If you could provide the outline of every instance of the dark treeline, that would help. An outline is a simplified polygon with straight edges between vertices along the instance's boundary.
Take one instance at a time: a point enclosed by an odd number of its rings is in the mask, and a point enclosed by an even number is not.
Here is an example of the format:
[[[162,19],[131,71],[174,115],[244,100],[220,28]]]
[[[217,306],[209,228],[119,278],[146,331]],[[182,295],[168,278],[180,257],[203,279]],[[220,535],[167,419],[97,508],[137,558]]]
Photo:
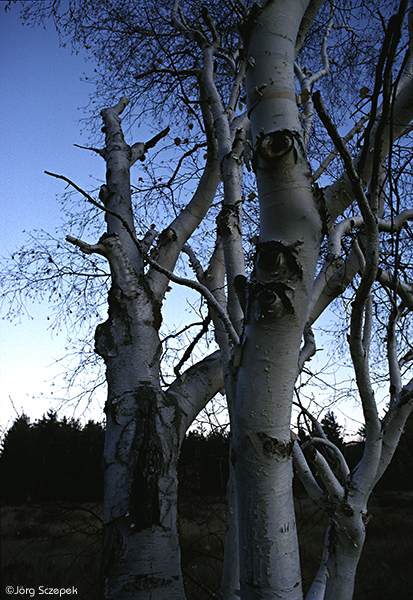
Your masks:
[[[101,464],[104,440],[104,425],[90,421],[82,427],[78,421],[65,418],[59,420],[54,412],[50,412],[40,420],[31,424],[25,414],[17,418],[4,437],[0,458],[1,496],[2,503],[42,502],[55,500],[76,502],[101,501],[103,485]],[[228,471],[229,435],[218,431],[205,435],[193,430],[186,436],[181,451],[179,472],[181,494],[213,495],[225,493]],[[403,436],[389,469],[377,486],[376,491],[413,489],[413,419],[409,419]],[[362,453],[363,442],[344,443],[342,431],[331,412],[323,421],[323,426],[328,438],[339,446],[346,458],[351,469],[356,465]],[[302,488],[297,481],[296,492],[301,494]]]
[[[14,504],[24,502],[41,502],[58,500],[75,502],[102,501],[103,487],[102,459],[104,440],[104,428],[102,424],[90,421],[82,427],[78,421],[65,418],[59,420],[54,412],[50,411],[46,416],[32,424],[25,414],[17,418],[4,437],[0,458],[1,498],[2,503]],[[207,436],[191,431],[186,437],[182,446],[179,469],[182,492],[204,495],[225,493],[226,482],[228,477],[228,454],[229,442],[227,434],[213,433]]]
[[[25,415],[19,417],[5,435],[0,459],[1,493],[1,500],[6,503],[37,502],[53,500],[68,500],[76,502],[101,500],[103,485],[101,461],[104,441],[104,430],[103,425],[90,421],[83,428],[79,422],[65,418],[59,420],[54,412],[50,411],[46,416],[32,424]]]

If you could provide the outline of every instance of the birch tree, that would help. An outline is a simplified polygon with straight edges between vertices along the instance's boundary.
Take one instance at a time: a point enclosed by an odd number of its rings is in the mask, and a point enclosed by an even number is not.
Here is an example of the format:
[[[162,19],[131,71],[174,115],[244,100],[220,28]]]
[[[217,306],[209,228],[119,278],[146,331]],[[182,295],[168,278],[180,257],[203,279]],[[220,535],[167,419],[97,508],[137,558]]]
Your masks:
[[[104,529],[102,581],[103,598],[184,599],[177,528],[177,460],[183,436],[203,405],[225,388],[232,431],[231,474],[228,486],[228,527],[221,598],[251,600],[271,598],[303,599],[292,487],[293,465],[309,496],[327,512],[329,520],[321,563],[307,598],[336,600],[352,598],[356,571],[366,533],[369,495],[390,462],[413,406],[413,381],[407,370],[412,359],[409,317],[413,308],[412,255],[411,122],[413,117],[412,46],[412,10],[407,1],[379,3],[275,0],[244,4],[241,0],[213,2],[93,2],[74,0],[62,6],[56,1],[23,4],[25,19],[53,19],[62,36],[93,53],[105,141],[93,149],[106,163],[106,179],[97,197],[63,175],[48,173],[69,183],[105,220],[105,233],[91,243],[70,233],[66,242],[87,259],[102,256],[109,266],[108,319],[96,327],[95,349],[105,362],[108,391],[106,414]],[[319,317],[343,299],[350,299],[346,304],[348,346],[365,424],[366,442],[362,459],[353,471],[300,397],[299,384],[309,371],[316,348],[316,325]],[[197,291],[209,313],[201,333],[212,329],[217,347],[184,369],[182,359],[172,378],[162,374],[162,311],[171,282]],[[120,116],[125,111],[132,120],[150,121],[157,129],[150,141],[126,143]],[[300,410],[311,423],[311,438],[302,443],[292,430],[292,406],[298,397]],[[16,295],[24,266],[38,264],[23,250],[9,279],[9,293]],[[135,208],[130,176],[133,165],[148,156],[137,187],[146,206]],[[388,396],[384,414],[378,409],[374,361],[379,363],[379,378],[387,380]],[[169,146],[168,165],[160,164],[159,146]],[[180,272],[183,257],[191,262],[191,278]],[[167,183],[160,183],[157,174],[170,168]],[[39,280],[34,272],[29,287]]]

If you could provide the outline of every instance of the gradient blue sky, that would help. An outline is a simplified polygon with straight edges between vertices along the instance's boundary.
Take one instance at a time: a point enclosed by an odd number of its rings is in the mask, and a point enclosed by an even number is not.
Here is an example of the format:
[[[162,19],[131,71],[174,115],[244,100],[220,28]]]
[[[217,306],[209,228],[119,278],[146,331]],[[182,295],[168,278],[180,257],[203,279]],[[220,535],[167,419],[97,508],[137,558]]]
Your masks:
[[[2,183],[0,233],[0,255],[4,256],[24,243],[26,236],[23,232],[41,228],[51,232],[60,224],[60,206],[56,196],[64,190],[63,183],[44,174],[44,170],[64,174],[81,185],[88,186],[91,175],[95,180],[104,178],[104,162],[96,155],[74,147],[75,143],[86,144],[79,122],[84,113],[81,108],[87,105],[91,86],[81,81],[82,74],[93,70],[92,63],[86,63],[83,56],[71,54],[70,48],[60,48],[58,36],[51,23],[46,29],[21,24],[18,5],[5,12],[6,2],[0,2],[0,137],[1,153],[0,170]],[[2,429],[10,425],[16,414],[9,398],[11,398],[18,412],[25,411],[33,420],[40,417],[50,406],[49,398],[54,388],[49,381],[60,372],[61,367],[47,367],[63,354],[64,335],[57,336],[48,329],[47,306],[33,304],[28,307],[33,319],[23,318],[19,324],[0,321],[0,425]]]

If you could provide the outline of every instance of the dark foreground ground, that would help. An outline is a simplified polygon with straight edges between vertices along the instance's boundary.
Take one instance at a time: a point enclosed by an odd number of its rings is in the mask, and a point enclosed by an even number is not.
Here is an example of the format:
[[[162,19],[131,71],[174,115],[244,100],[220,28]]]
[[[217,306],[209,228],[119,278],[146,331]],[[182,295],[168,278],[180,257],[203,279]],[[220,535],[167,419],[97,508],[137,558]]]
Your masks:
[[[73,505],[49,503],[34,505],[29,503],[18,506],[2,506],[1,511],[1,598],[23,598],[38,597],[38,587],[77,589],[77,594],[70,597],[79,599],[98,600],[97,583],[101,537],[101,521],[102,509],[100,504]],[[357,576],[355,600],[413,600],[413,494],[385,493],[373,498],[370,505],[371,519],[368,526],[367,538]],[[188,600],[207,600],[218,593],[225,535],[225,503],[222,498],[193,496],[182,499],[180,508],[181,516],[182,562],[187,588]],[[308,586],[317,568],[324,536],[324,517],[309,500],[297,500],[297,516],[302,556],[304,587]],[[7,586],[13,586],[13,594],[6,594]]]

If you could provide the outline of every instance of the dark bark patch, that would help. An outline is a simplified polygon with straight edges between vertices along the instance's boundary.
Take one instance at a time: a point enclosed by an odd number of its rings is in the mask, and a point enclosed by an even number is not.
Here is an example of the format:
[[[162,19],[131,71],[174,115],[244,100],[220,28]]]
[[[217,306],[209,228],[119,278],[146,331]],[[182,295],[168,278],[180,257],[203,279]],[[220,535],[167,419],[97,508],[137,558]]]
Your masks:
[[[301,240],[289,245],[279,241],[271,240],[258,243],[257,245],[255,261],[255,267],[269,276],[270,280],[282,280],[284,281],[302,279],[302,268],[297,258],[298,249],[302,244]]]
[[[233,467],[235,467],[236,461],[236,453],[234,449],[232,447],[230,454],[230,460]]]
[[[146,296],[152,307],[153,321],[153,327],[157,332],[161,326],[163,318],[161,310],[162,306],[162,302],[159,302],[155,296],[144,275],[139,276],[139,282],[142,288],[145,292]],[[161,351],[161,347],[159,347],[159,351],[156,358],[158,358]]]
[[[334,225],[334,221],[331,216],[330,212],[326,203],[323,189],[319,187],[318,183],[313,183],[313,194],[322,223],[322,232],[323,236],[331,231]]]
[[[260,282],[256,282],[249,285],[247,321],[253,316],[256,318],[277,317],[282,314],[288,313],[293,314],[294,312],[293,306],[291,301],[287,294],[288,292],[292,292],[292,288],[287,285],[280,282],[270,282],[264,283]]]
[[[255,260],[254,274],[250,283],[247,282],[244,276],[240,275],[234,279],[234,285],[247,321],[253,318],[277,317],[285,313],[294,314],[294,308],[292,303],[293,289],[292,285],[296,280],[301,280],[303,274],[301,265],[298,259],[298,251],[303,242],[299,240],[290,245],[277,240],[269,240],[257,244]]]
[[[130,515],[138,531],[160,524],[159,485],[159,480],[164,467],[162,444],[156,429],[156,392],[148,385],[142,385],[136,395],[138,409],[136,419],[136,429],[131,451],[131,466]]]
[[[168,579],[166,579],[149,575],[138,575],[133,578],[133,582],[123,585],[121,591],[124,592],[132,592],[164,589],[166,590],[170,587],[174,580],[178,580],[180,578],[178,576]]]
[[[258,20],[258,18],[262,11],[262,9],[255,1],[244,21],[239,24],[238,28],[243,39],[244,43],[244,48],[248,48],[249,41],[253,30]]]
[[[328,536],[328,548],[330,555],[334,555],[337,547],[338,537],[336,526],[335,522],[331,520],[330,529],[329,527]]]
[[[241,200],[235,204],[228,204],[223,206],[216,219],[219,234],[221,237],[225,237],[230,236],[232,232],[234,227],[240,231],[240,212],[239,207]]]
[[[247,279],[244,275],[238,274],[234,279],[234,287],[236,292],[242,309],[245,315],[248,293],[248,286]]]
[[[287,458],[291,456],[292,452],[292,443],[290,442],[285,443],[281,442],[276,438],[270,436],[264,432],[258,432],[257,436],[262,443],[264,453],[266,456],[278,458]]]
[[[128,312],[128,306],[131,300],[130,298],[126,298],[121,288],[113,283],[108,294],[109,316],[107,321],[97,326],[95,334],[95,351],[106,360],[117,355],[119,347],[132,344],[131,329],[131,319]]]
[[[101,564],[100,568],[101,572],[100,580],[105,587],[112,578],[118,569],[125,547],[125,537],[123,532],[117,521],[104,524],[104,537]]]
[[[350,505],[347,500],[344,500],[341,505],[341,507],[340,507],[342,512],[345,516],[350,517],[354,515],[354,511],[352,507]]]
[[[260,149],[262,157],[267,160],[278,159],[284,156],[291,151],[294,145],[294,139],[291,133],[287,131],[277,131],[263,137],[261,140]]]
[[[170,227],[169,227],[164,230],[161,233],[159,237],[158,244],[160,246],[166,245],[170,243],[173,243],[177,241],[177,235],[175,231]]]
[[[371,513],[368,511],[364,511],[362,514],[362,521],[365,526],[368,524],[372,517]]]
[[[96,328],[95,335],[95,352],[100,356],[106,360],[109,356],[114,356],[117,354],[117,350],[116,345],[111,333],[111,329],[109,319],[103,323],[99,324]]]

